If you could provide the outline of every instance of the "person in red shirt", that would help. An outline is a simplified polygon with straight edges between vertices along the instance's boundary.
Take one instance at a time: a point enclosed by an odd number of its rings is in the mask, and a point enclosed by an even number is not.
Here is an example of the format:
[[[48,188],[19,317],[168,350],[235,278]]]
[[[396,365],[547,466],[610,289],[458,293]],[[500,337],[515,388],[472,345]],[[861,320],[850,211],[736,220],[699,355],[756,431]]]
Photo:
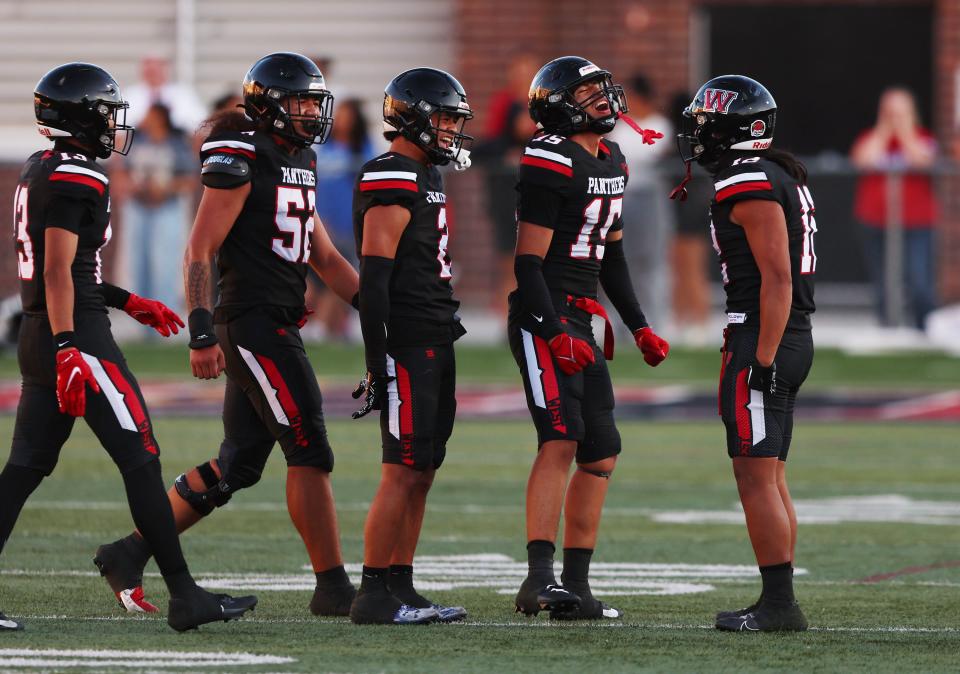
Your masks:
[[[927,315],[937,306],[934,246],[934,230],[938,215],[933,183],[929,172],[936,159],[936,144],[932,133],[920,125],[914,97],[906,88],[894,87],[885,91],[880,98],[876,125],[859,136],[851,149],[851,161],[863,173],[858,181],[855,202],[855,216],[864,225],[867,265],[874,285],[878,316],[882,324],[890,324],[892,317],[886,315],[884,251],[886,227],[891,215],[898,216],[904,229],[903,264],[907,300],[915,327],[924,329]],[[901,213],[888,215],[888,175],[890,171],[902,172]]]

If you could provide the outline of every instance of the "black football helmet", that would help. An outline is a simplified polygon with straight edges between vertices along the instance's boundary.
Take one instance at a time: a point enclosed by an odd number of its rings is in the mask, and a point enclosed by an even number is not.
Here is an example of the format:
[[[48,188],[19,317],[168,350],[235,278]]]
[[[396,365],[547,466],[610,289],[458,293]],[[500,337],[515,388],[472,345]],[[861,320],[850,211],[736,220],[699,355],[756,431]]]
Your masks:
[[[577,56],[564,56],[549,62],[538,71],[531,84],[528,100],[530,116],[539,127],[551,133],[566,135],[587,131],[603,135],[612,131],[619,116],[628,111],[625,95],[621,86],[613,83],[611,72],[600,68],[588,60]],[[599,82],[600,90],[587,100],[578,103],[574,96],[575,89],[582,84],[595,80]],[[603,96],[609,104],[609,114],[600,118],[591,117],[587,112]]]
[[[425,152],[430,162],[435,165],[445,165],[453,161],[457,169],[461,170],[470,166],[470,151],[464,146],[474,138],[463,133],[465,122],[473,117],[464,88],[451,74],[439,69],[420,67],[400,73],[386,86],[383,106],[384,134],[389,139],[396,133],[415,144]],[[440,113],[449,115],[457,119],[457,127],[452,131],[438,128],[434,115]]]
[[[694,161],[707,166],[715,162],[727,151],[762,151],[772,146],[777,108],[774,98],[764,86],[751,78],[739,75],[725,75],[711,79],[700,87],[690,105],[683,111],[678,143],[681,156],[685,162]]]
[[[119,85],[107,71],[93,64],[73,62],[56,67],[44,75],[36,85],[34,93],[35,116],[40,134],[52,139],[60,137],[72,137],[91,150],[98,158],[108,158],[112,152],[126,155],[133,143],[134,128],[126,124],[126,112],[129,106],[121,97]],[[117,147],[117,132],[123,132],[123,146]]]
[[[248,71],[243,82],[244,107],[246,114],[265,131],[281,136],[302,147],[326,142],[332,127],[334,98],[326,86],[323,74],[313,61],[299,53],[279,52],[262,57]],[[311,100],[316,102],[316,110],[308,109]]]

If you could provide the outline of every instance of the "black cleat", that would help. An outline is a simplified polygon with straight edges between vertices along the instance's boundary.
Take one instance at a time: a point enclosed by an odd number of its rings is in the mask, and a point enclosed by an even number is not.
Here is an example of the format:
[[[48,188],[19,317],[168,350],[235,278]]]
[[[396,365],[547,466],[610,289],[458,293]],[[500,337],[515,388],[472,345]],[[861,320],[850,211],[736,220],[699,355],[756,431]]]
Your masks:
[[[728,611],[720,611],[716,613],[715,618],[718,621],[722,619],[738,617],[752,612],[757,609],[761,601],[762,596],[754,602],[754,603],[747,607],[738,610]]]
[[[715,624],[716,628],[723,631],[752,632],[803,631],[808,630],[808,623],[805,617],[796,601],[782,602],[764,599],[759,604],[756,609],[746,614],[718,619]]]
[[[7,631],[19,631],[24,630],[24,625],[17,621],[10,619],[1,612],[0,613],[0,632]]]
[[[93,562],[108,583],[118,602],[129,613],[151,613],[158,612],[158,608],[145,598],[143,587],[143,572],[146,560],[128,539],[124,538],[109,544],[98,546]]]
[[[523,582],[515,599],[516,611],[528,616],[538,614],[541,610],[558,611],[567,611],[579,609],[580,603],[580,597],[549,579],[536,578],[529,576]]]
[[[351,583],[338,588],[326,588],[316,587],[309,606],[311,613],[316,616],[341,617],[349,616],[352,603],[357,593],[356,589]]]
[[[592,594],[589,583],[575,583],[571,582],[565,584],[565,588],[580,597],[580,603],[578,607],[571,609],[555,609],[550,611],[550,620],[588,620],[619,619],[623,617],[622,611],[596,599]]]
[[[439,616],[437,610],[432,607],[424,608],[416,608],[405,604],[399,599],[384,589],[364,592],[362,588],[357,594],[350,608],[349,614],[351,621],[357,624],[394,624],[401,625],[424,624],[435,622]]]
[[[232,597],[228,595],[211,593],[199,587],[196,587],[186,595],[170,597],[167,622],[174,630],[181,632],[199,627],[199,625],[220,621],[225,622],[242,617],[248,610],[253,610],[257,604],[257,596]]]

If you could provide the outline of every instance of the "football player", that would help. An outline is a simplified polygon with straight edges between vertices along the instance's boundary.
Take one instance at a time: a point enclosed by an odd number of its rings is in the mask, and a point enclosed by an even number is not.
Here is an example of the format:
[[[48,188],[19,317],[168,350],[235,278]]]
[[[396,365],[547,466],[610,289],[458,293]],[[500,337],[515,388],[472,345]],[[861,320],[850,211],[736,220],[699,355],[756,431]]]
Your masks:
[[[538,452],[527,485],[526,518],[529,572],[516,597],[517,610],[529,615],[549,608],[553,619],[619,618],[622,612],[593,598],[588,579],[589,565],[595,547],[602,506],[622,442],[613,418],[614,397],[606,360],[613,356],[613,332],[603,307],[597,302],[598,281],[631,332],[648,365],[657,366],[667,355],[670,346],[651,330],[636,299],[623,250],[623,199],[628,169],[618,145],[603,138],[626,110],[623,92],[607,71],[583,58],[568,55],[545,64],[533,79],[529,94],[529,111],[540,130],[526,146],[520,164],[518,186],[518,234],[515,264],[517,288],[509,297],[508,335],[523,380],[528,404],[538,434]],[[562,587],[555,583],[553,559],[561,509],[564,514],[564,543]],[[606,323],[602,347],[594,338],[590,323],[595,315]],[[654,132],[642,132],[649,143],[658,135]],[[576,471],[569,477],[570,464],[576,460]]]
[[[223,417],[225,435],[218,456],[179,476],[168,493],[179,531],[185,530],[230,500],[234,492],[257,483],[273,446],[279,441],[287,463],[286,497],[289,514],[307,549],[318,582],[309,609],[316,615],[346,615],[356,592],[343,567],[330,475],[334,461],[324,422],[321,393],[299,332],[305,317],[304,297],[307,269],[310,265],[343,300],[357,304],[358,273],[336,250],[315,213],[315,155],[310,145],[328,138],[333,100],[318,66],[300,54],[276,53],[261,58],[250,68],[243,82],[244,112],[226,111],[211,119],[210,133],[201,147],[203,193],[184,260],[184,275],[189,309],[190,361],[194,377],[212,380],[227,370]],[[136,531],[125,538],[97,549],[96,562],[115,592],[142,585],[142,570],[152,551]],[[219,301],[212,312],[209,299],[214,255],[219,273]],[[143,603],[132,610],[150,610]]]
[[[810,315],[815,311],[813,278],[818,264],[813,240],[817,229],[814,206],[803,165],[787,152],[772,147],[777,107],[773,97],[763,85],[747,77],[732,74],[706,81],[682,115],[681,155],[687,165],[688,180],[691,160],[703,166],[713,175],[715,194],[710,207],[710,230],[727,298],[727,327],[724,331],[719,391],[719,412],[725,426],[728,451],[762,581],[761,597],[748,608],[717,613],[716,628],[734,631],[805,631],[808,624],[794,597],[792,581],[797,522],[784,471],[793,431],[793,413],[797,394],[813,363],[813,346]],[[683,198],[683,182],[672,196]]]
[[[426,499],[437,469],[443,463],[456,412],[454,342],[465,332],[456,313],[459,303],[453,296],[446,199],[438,166],[454,163],[458,169],[470,165],[463,125],[473,116],[462,85],[447,72],[430,68],[418,68],[401,73],[386,86],[383,110],[385,137],[391,144],[388,152],[363,165],[354,189],[354,228],[360,267],[360,315],[368,374],[353,396],[366,395],[363,407],[353,416],[358,419],[373,410],[381,411],[382,463],[381,480],[366,520],[363,578],[349,616],[356,623],[416,623],[460,620],[467,615],[462,607],[440,607],[414,590],[412,564],[425,510]]]
[[[111,239],[109,179],[97,160],[130,150],[134,130],[125,124],[127,106],[116,81],[103,69],[87,63],[70,63],[56,67],[41,78],[34,92],[35,113],[40,133],[53,141],[53,149],[35,152],[23,167],[15,195],[15,240],[24,316],[19,336],[18,359],[23,381],[10,456],[0,475],[0,550],[5,543],[27,498],[53,469],[77,417],[83,417],[121,472],[132,517],[152,551],[170,592],[168,623],[179,632],[211,621],[235,619],[256,605],[256,597],[235,598],[210,593],[196,586],[184,559],[162,480],[158,446],[143,396],[112,336],[106,306],[118,307],[166,336],[184,326],[179,317],[160,303],[102,283],[100,251]],[[20,624],[0,614],[0,630],[20,629]],[[117,596],[123,602],[135,602],[139,599],[130,592]]]

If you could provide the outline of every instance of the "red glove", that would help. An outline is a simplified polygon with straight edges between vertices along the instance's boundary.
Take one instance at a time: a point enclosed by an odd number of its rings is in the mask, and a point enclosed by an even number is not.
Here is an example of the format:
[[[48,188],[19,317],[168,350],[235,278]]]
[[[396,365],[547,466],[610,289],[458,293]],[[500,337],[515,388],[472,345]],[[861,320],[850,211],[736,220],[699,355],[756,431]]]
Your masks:
[[[178,333],[180,327],[185,327],[184,323],[178,315],[161,302],[131,293],[129,298],[123,309],[126,313],[139,322],[154,328],[158,332],[165,337]]]
[[[82,417],[85,412],[85,387],[88,383],[95,393],[100,393],[100,388],[90,367],[83,358],[76,346],[57,351],[56,358],[57,384],[57,399],[60,412],[76,417]]]
[[[638,347],[642,352],[644,359],[648,365],[654,367],[658,365],[667,357],[670,348],[668,342],[655,334],[649,326],[638,330],[634,334],[635,340]]]
[[[565,333],[560,333],[551,339],[548,344],[561,370],[565,374],[570,375],[580,371],[586,366],[595,362],[594,349],[585,341]]]

